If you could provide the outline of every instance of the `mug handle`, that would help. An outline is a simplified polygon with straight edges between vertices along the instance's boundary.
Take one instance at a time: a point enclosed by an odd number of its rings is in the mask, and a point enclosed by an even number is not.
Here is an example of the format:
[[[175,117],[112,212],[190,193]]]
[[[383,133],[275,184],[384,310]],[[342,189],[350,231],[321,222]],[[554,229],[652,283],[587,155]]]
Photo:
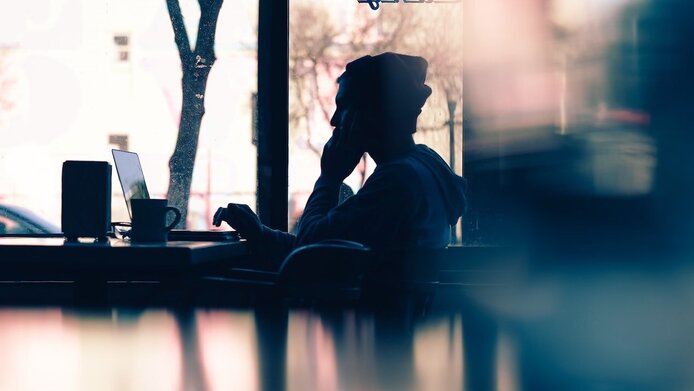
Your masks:
[[[181,214],[179,210],[174,207],[168,206],[165,208],[168,214],[168,211],[173,211],[176,215],[173,222],[169,225],[167,226],[165,230],[169,231],[178,224],[181,218]]]

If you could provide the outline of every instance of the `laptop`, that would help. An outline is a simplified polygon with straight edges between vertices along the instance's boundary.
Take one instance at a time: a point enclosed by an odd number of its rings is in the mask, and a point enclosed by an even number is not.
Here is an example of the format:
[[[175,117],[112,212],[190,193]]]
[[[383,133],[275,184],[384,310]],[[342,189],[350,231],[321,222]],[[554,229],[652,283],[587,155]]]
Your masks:
[[[141,164],[137,153],[122,150],[112,149],[112,153],[116,169],[125,200],[129,217],[132,221],[131,199],[146,199],[150,198]],[[229,241],[240,240],[237,231],[217,230],[186,230],[174,229],[169,232],[169,240],[194,241]]]

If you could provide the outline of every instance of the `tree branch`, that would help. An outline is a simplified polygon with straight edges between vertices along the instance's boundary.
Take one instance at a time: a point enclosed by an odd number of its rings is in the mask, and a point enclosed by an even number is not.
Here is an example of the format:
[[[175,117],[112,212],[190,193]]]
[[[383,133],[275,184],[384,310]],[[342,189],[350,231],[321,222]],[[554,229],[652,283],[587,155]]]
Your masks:
[[[320,110],[323,116],[324,120],[328,123],[330,123],[331,116],[326,107],[321,97],[319,86],[318,74],[317,65],[318,67],[318,62],[317,58],[312,60],[311,73],[312,78],[313,92],[315,97],[314,100],[317,101]]]
[[[218,17],[223,1],[224,0],[199,0],[201,12],[195,49],[195,54],[201,57],[194,66],[199,67],[211,67],[216,59],[214,51],[214,44]]]
[[[192,54],[187,33],[178,0],[166,0],[168,10],[174,33],[175,42],[177,46],[182,65],[188,63],[188,59]]]

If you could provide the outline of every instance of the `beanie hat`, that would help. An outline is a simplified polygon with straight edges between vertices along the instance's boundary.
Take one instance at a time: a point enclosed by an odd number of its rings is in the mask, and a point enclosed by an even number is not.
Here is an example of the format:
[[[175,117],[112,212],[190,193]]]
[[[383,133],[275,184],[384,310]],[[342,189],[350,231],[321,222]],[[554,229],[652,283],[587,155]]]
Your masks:
[[[422,107],[432,92],[431,88],[425,84],[428,62],[422,57],[387,52],[374,56],[368,55],[348,63],[344,73],[337,79],[338,83],[344,80],[349,82],[350,88],[346,99],[362,107],[383,111],[386,117],[396,118],[405,115],[419,115]]]

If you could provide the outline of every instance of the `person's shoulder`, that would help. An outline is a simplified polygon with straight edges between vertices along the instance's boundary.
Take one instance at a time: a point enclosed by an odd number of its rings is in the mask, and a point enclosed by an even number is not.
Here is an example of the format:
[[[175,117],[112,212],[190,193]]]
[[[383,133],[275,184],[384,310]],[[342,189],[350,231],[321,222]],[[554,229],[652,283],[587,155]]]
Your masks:
[[[416,157],[434,160],[441,163],[447,164],[443,158],[434,150],[428,146],[424,144],[417,144],[413,150],[413,153],[409,156]]]
[[[411,181],[412,176],[416,173],[416,168],[411,159],[407,158],[397,159],[377,166],[373,173],[378,177],[386,177],[394,179],[392,180],[404,181],[408,181],[408,177]]]
[[[399,159],[381,165],[379,168],[391,175],[396,175],[401,176],[405,179],[409,178],[411,180],[412,176],[421,171],[423,166],[427,166],[439,164],[446,165],[445,161],[434,150],[423,144],[417,144],[411,151],[411,152]]]
[[[384,186],[392,190],[397,191],[404,195],[415,192],[417,188],[421,186],[419,170],[415,161],[408,157],[395,160],[377,166],[373,173],[366,181],[378,187]]]

